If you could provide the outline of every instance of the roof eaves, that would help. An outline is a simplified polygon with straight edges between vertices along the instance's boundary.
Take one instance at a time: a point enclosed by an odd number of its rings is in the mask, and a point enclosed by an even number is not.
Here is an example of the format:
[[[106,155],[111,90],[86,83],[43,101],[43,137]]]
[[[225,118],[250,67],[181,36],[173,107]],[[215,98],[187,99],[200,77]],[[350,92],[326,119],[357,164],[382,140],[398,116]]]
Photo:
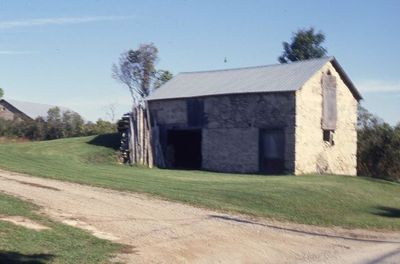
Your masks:
[[[341,76],[344,82],[349,88],[353,95],[358,101],[363,99],[363,98],[360,93],[355,86],[344,70],[338,62],[335,57],[332,57],[331,63]]]
[[[185,99],[198,98],[212,97],[223,96],[242,95],[262,94],[266,94],[289,93],[295,93],[295,90],[280,90],[278,91],[265,91],[251,92],[247,92],[227,93],[207,94],[202,95],[192,96],[172,97],[168,98],[145,99],[145,101],[149,102],[158,101],[177,100]]]
[[[12,104],[5,99],[0,99],[0,103],[5,103],[16,112],[23,117],[27,119],[33,120],[35,118],[33,118],[27,114],[23,112]]]

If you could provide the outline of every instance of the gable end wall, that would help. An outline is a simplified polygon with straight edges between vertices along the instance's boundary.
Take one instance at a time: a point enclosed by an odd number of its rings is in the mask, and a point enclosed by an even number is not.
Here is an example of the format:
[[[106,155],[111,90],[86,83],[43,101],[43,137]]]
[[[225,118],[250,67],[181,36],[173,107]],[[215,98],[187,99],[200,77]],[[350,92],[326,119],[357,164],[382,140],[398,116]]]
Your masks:
[[[358,103],[335,69],[330,62],[323,67],[310,79],[305,84],[301,89],[296,92],[296,116],[295,139],[295,174],[301,174],[316,173],[325,174],[356,175],[357,131],[357,109]],[[333,139],[335,144],[332,146],[323,141],[323,132],[321,127],[322,109],[322,88],[321,81],[323,73],[325,73],[329,70],[336,78],[337,82],[337,127],[335,131]]]
[[[15,112],[8,104],[3,101],[1,102],[0,103],[0,119],[7,120],[13,120],[19,117],[18,113]]]

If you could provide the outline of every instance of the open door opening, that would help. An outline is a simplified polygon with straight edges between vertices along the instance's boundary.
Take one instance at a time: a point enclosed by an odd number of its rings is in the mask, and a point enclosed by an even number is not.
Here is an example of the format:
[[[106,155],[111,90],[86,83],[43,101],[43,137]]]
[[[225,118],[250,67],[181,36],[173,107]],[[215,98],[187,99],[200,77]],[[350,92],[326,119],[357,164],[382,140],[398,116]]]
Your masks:
[[[200,169],[202,160],[201,145],[202,134],[201,133],[201,129],[192,129],[188,130],[168,130],[167,137],[167,147],[166,154],[167,162],[169,167],[185,169]]]
[[[260,145],[259,149],[260,153],[259,152],[260,158],[260,172],[268,174],[283,174],[285,170],[284,161],[284,154],[285,146],[284,133],[282,129],[275,129],[271,130],[260,130]]]

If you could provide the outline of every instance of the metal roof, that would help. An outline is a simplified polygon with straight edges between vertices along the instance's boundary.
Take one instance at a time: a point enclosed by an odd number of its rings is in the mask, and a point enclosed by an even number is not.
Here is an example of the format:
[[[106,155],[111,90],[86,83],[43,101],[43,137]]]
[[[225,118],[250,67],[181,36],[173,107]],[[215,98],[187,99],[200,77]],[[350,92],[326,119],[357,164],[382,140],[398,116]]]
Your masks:
[[[148,101],[181,98],[185,98],[216,95],[250,93],[277,92],[295,91],[301,88],[307,80],[308,80],[320,69],[327,63],[331,62],[341,75],[357,99],[361,99],[361,96],[337,62],[334,57],[322,57],[324,58],[314,59],[286,64],[277,64],[273,65],[242,68],[210,71],[188,72],[180,73],[161,87],[153,92],[147,99]]]
[[[68,111],[73,112],[73,111],[67,108],[58,106],[43,104],[28,102],[21,101],[10,99],[0,99],[0,102],[4,101],[8,103],[21,112],[30,118],[33,119],[40,117],[46,118],[48,110],[52,108],[57,107],[62,111],[60,112],[64,112]]]

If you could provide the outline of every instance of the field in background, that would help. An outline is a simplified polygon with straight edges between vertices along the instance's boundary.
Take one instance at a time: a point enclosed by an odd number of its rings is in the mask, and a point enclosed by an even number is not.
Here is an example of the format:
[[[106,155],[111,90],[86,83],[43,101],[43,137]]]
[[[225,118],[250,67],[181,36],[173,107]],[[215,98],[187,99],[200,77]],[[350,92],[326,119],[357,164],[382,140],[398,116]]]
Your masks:
[[[171,200],[224,211],[235,212],[299,223],[326,226],[340,226],[350,228],[359,228],[400,230],[400,184],[367,178],[339,176],[268,176],[229,174],[193,171],[151,169],[125,166],[117,164],[115,151],[119,139],[114,135],[103,135],[95,137],[74,138],[50,141],[7,144],[0,144],[0,168],[32,175],[134,192],[146,193]]]
[[[14,137],[1,137],[0,135],[0,144],[9,143],[17,143],[28,142],[31,140],[27,139]]]
[[[39,208],[38,207],[10,196],[0,193],[0,217],[17,216],[27,218],[50,229],[44,230],[35,230],[14,224],[0,219],[0,263],[102,263],[108,263],[111,254],[119,250],[120,246],[107,241],[96,238],[88,233],[79,229],[56,223],[36,212]]]

